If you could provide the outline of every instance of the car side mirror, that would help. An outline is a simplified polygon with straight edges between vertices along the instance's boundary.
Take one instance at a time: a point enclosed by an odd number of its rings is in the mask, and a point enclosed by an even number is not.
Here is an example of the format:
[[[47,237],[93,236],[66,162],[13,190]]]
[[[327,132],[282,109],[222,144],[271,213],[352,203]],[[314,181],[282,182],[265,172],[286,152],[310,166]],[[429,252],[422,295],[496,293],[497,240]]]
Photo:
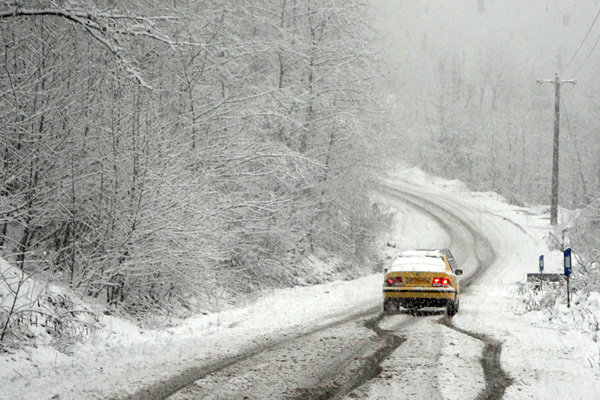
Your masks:
[[[460,269],[457,269],[454,271],[455,275],[459,276],[457,275],[462,275],[463,273],[464,272]]]

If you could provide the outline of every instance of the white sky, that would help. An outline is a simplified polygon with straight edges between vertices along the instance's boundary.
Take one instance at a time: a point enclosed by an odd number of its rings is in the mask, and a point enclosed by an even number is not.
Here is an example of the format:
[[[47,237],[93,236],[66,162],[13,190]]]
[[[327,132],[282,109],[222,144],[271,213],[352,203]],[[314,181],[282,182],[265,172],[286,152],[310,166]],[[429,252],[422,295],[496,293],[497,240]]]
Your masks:
[[[389,59],[400,67],[405,79],[418,79],[437,54],[449,54],[464,59],[467,68],[480,68],[496,55],[508,53],[510,60],[519,66],[523,73],[533,80],[546,77],[550,78],[564,66],[578,47],[600,6],[600,2],[596,0],[471,0],[467,1],[437,0],[379,0],[377,14],[379,34]],[[600,21],[598,21],[564,78],[575,71],[587,56],[592,46],[600,36]],[[581,73],[584,77],[598,73],[599,45]],[[479,3],[484,3],[484,12],[480,11]]]

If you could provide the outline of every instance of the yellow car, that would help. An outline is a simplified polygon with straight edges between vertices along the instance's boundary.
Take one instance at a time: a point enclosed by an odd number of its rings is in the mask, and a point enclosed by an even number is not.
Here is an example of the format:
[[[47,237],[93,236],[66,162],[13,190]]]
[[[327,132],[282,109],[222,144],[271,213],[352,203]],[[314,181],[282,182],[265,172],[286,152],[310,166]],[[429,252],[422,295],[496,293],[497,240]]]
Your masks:
[[[394,258],[390,267],[386,269],[383,287],[384,303],[384,312],[389,314],[401,308],[445,307],[449,316],[455,315],[459,308],[459,285],[457,276],[462,274],[462,270],[457,268],[455,261],[449,249],[439,250],[422,250],[402,252]]]

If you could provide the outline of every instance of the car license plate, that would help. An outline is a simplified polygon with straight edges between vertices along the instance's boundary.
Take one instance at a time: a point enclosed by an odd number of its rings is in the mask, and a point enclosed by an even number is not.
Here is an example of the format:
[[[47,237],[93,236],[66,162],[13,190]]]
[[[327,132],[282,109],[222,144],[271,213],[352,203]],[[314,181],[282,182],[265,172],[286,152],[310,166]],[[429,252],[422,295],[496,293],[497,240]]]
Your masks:
[[[429,283],[430,279],[426,277],[417,277],[415,278],[411,278],[407,279],[407,284],[416,285],[420,285]]]

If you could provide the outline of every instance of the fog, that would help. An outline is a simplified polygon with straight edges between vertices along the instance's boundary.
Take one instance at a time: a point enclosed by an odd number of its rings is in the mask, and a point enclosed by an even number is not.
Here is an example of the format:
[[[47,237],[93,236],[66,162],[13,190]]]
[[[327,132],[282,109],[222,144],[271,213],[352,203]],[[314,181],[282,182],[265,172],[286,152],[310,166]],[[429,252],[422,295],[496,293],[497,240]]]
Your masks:
[[[598,186],[598,143],[595,99],[600,51],[596,46],[600,36],[600,23],[592,24],[598,10],[599,2],[557,1],[512,1],[493,2],[484,0],[464,2],[432,1],[385,1],[377,2],[375,32],[386,66],[384,96],[393,111],[389,114],[393,123],[389,130],[391,141],[400,138],[404,151],[399,159],[445,176],[464,180],[477,189],[500,191],[517,201],[548,203],[554,98],[553,84],[537,85],[537,79],[553,79],[556,72],[563,79],[577,79],[577,85],[564,87],[561,101],[563,109],[562,123],[564,143],[561,155],[561,165],[564,169],[563,180],[569,184],[569,193],[561,192],[561,196],[574,207],[590,192],[589,185]],[[581,175],[571,168],[581,169]]]
[[[552,77],[554,73],[562,70],[579,45],[590,25],[598,8],[598,1],[525,1],[511,0],[496,2],[481,0],[464,2],[450,1],[412,1],[384,0],[376,3],[377,28],[386,57],[401,68],[402,73],[419,82],[428,76],[424,72],[441,53],[459,58],[464,62],[466,71],[477,72],[490,61],[501,62],[508,60],[516,65],[520,73],[534,80],[542,76]],[[587,41],[580,51],[578,59],[573,61],[563,78],[570,78],[582,62],[600,33],[600,24],[594,26]],[[587,68],[582,69],[582,78],[590,79],[598,71],[591,67],[597,56],[590,59]]]

